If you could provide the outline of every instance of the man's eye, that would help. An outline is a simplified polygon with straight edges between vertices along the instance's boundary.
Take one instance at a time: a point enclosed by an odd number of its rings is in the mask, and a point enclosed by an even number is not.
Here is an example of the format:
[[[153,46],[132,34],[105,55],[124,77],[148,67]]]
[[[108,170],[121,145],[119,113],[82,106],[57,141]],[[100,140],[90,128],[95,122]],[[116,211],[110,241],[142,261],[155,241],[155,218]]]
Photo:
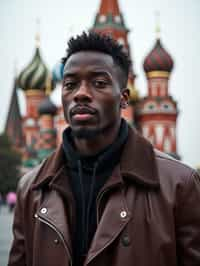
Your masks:
[[[76,82],[65,82],[63,87],[65,88],[63,89],[70,90],[71,90],[75,88],[76,86]]]
[[[100,88],[105,88],[107,86],[107,82],[103,80],[95,80],[93,83],[95,87]]]

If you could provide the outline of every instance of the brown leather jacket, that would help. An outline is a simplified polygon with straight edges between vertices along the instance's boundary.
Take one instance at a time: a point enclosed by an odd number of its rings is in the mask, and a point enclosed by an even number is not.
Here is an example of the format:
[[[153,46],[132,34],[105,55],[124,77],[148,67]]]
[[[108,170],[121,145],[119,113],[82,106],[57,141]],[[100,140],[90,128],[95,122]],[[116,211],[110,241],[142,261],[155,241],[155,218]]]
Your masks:
[[[131,129],[129,129],[129,136],[121,157],[120,165],[115,168],[111,176],[99,194],[97,201],[97,217],[98,227],[85,261],[85,265],[106,266],[104,265],[115,266],[196,266],[200,266],[200,178],[196,172],[187,166],[153,149],[150,144]],[[71,232],[74,220],[74,205],[72,193],[68,184],[67,166],[61,146],[54,154],[41,165],[21,179],[18,190],[18,198],[14,220],[14,239],[9,259],[9,266],[63,266],[72,265],[71,256]]]

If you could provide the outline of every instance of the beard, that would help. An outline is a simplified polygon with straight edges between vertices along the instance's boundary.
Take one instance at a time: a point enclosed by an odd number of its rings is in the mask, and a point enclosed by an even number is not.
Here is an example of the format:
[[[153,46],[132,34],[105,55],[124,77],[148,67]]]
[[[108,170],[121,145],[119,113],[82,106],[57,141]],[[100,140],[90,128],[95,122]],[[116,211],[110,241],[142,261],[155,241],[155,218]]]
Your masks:
[[[72,136],[78,139],[92,139],[96,137],[101,134],[104,130],[105,129],[91,129],[87,128],[73,129],[72,127]]]
[[[71,126],[72,132],[72,136],[78,139],[90,139],[90,140],[95,138],[102,134],[104,134],[113,128],[113,126],[115,123],[114,122],[109,124],[101,128],[72,128]]]

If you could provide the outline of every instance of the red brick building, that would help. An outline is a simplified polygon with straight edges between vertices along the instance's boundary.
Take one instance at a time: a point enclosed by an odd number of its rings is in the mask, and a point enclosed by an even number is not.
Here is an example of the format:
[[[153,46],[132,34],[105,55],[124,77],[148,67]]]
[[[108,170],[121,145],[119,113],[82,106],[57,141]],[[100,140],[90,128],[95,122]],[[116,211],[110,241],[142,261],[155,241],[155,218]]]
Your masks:
[[[52,71],[48,70],[40,54],[39,40],[37,35],[35,53],[31,61],[21,72],[14,82],[13,91],[9,109],[5,131],[13,142],[13,144],[23,155],[24,163],[24,167],[32,167],[54,150],[57,145],[61,142],[62,132],[66,126],[61,105],[57,106],[53,103],[49,97],[53,89],[59,90],[61,87],[63,65],[59,62]],[[159,37],[158,37],[152,50],[146,57],[144,63],[144,69],[147,80],[147,92],[145,97],[140,97],[135,85],[134,57],[131,59],[133,63],[129,75],[128,87],[130,91],[130,104],[128,108],[122,112],[122,116],[126,118],[129,123],[137,128],[144,136],[150,140],[155,147],[178,158],[176,143],[176,122],[178,114],[177,104],[171,95],[168,84],[173,67],[173,59],[165,49]],[[90,30],[104,34],[109,34],[119,42],[123,46],[125,51],[131,56],[131,48],[128,39],[129,30],[125,24],[124,16],[121,11],[117,0],[101,0],[99,10],[95,17],[94,24]],[[26,115],[22,117],[19,110],[19,105],[16,90],[23,90],[26,101]]]

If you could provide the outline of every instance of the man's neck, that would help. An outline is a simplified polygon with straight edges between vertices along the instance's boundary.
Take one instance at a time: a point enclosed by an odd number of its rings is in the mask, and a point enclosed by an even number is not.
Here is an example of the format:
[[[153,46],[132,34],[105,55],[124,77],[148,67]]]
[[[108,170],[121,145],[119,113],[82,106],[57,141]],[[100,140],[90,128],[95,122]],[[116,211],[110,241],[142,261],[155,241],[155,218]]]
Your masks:
[[[105,132],[105,130],[103,133],[99,134],[95,137],[90,139],[76,138],[75,136],[74,140],[74,143],[77,150],[80,154],[84,155],[89,156],[97,154],[108,146],[113,143],[116,138],[117,135],[120,127],[120,122],[118,126],[117,124],[113,129],[113,127],[109,129]]]

